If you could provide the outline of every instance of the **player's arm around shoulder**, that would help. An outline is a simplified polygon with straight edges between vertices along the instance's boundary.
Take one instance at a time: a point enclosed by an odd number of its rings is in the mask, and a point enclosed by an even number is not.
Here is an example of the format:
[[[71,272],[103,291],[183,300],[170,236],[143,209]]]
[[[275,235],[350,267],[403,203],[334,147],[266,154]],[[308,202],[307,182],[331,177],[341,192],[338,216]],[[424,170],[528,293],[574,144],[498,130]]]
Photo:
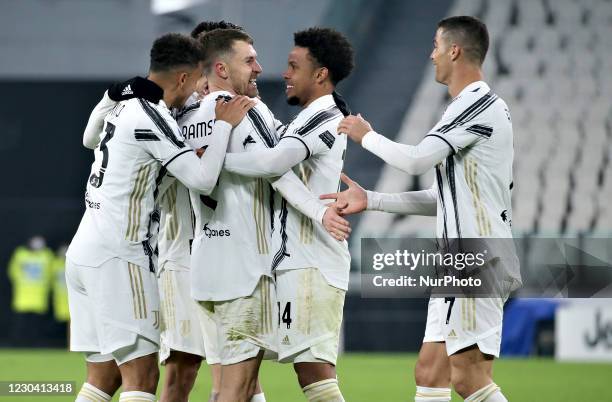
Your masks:
[[[236,97],[230,100],[222,99],[217,100],[215,112],[217,118],[213,130],[218,132],[218,137],[224,139],[208,147],[201,157],[197,156],[195,152],[179,153],[164,164],[170,172],[181,182],[191,190],[207,195],[212,192],[216,184],[223,162],[231,130],[242,121],[246,113],[253,107],[254,103],[248,97]]]

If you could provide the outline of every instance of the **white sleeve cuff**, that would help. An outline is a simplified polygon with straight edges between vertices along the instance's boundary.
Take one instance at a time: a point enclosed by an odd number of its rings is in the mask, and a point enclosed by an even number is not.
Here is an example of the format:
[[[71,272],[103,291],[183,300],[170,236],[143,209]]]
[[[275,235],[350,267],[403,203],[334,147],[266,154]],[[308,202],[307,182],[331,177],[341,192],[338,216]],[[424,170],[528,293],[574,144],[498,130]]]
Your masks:
[[[323,224],[323,218],[326,212],[328,207],[323,205],[319,210],[317,213],[316,218],[316,219],[319,224]]]
[[[381,194],[373,191],[366,190],[367,200],[367,205],[366,209],[369,210],[380,210],[381,198]]]

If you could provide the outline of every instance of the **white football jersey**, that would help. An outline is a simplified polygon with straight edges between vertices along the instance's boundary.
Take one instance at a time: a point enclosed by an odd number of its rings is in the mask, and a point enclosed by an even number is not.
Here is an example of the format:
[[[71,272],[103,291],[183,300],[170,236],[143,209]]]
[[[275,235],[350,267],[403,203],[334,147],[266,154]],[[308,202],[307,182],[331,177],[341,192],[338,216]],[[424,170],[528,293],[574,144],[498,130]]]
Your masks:
[[[155,252],[159,221],[159,213],[154,202],[161,193],[160,186],[168,164],[183,153],[194,152],[179,138],[179,129],[162,99],[157,105],[139,98],[118,103],[106,117],[100,143],[95,152],[95,158],[86,188],[85,199],[86,211],[66,255],[76,264],[95,267],[112,258],[118,257],[140,266],[148,267],[155,272],[157,259]]]
[[[194,222],[189,193],[189,190],[182,183],[177,180],[173,180],[172,183],[159,199],[160,214],[159,251],[159,266],[161,267],[167,261],[173,262],[173,269],[181,268],[188,271],[190,262],[190,246],[193,238]]]
[[[265,179],[257,179],[241,176],[222,170],[216,188],[210,196],[204,196],[191,191],[191,200],[195,215],[195,236],[192,246],[191,268],[192,276],[192,295],[196,300],[219,301],[228,300],[251,295],[262,275],[271,276],[270,262],[272,253],[270,233],[273,228],[273,207],[270,193],[272,188]],[[255,146],[273,147],[277,141],[274,116],[263,102],[257,100],[256,106],[250,110],[241,123],[232,130],[227,152],[245,152]],[[217,96],[231,96],[228,92],[218,91],[210,94],[200,101],[186,108],[178,117],[184,139],[194,148],[206,147],[215,140],[212,129],[215,119],[215,110]]]
[[[307,158],[293,169],[311,192],[317,196],[338,191],[340,184],[340,175],[342,171],[347,142],[346,135],[337,133],[337,127],[343,116],[334,101],[332,95],[326,95],[315,100],[290,122],[281,136],[281,141],[300,141],[307,149]],[[300,269],[310,267],[317,267],[331,285],[344,290],[348,288],[350,257],[346,241],[338,241],[328,234],[322,225],[305,216],[282,198],[278,215],[280,226],[274,233],[275,254],[272,263],[272,268],[278,270]]]
[[[436,178],[434,185],[438,193],[437,236],[441,239],[468,238],[511,238],[511,202],[513,147],[513,133],[511,120],[508,108],[505,102],[491,91],[488,85],[481,80],[467,86],[447,107],[441,119],[427,135],[435,137],[445,142],[452,149],[452,154],[435,167]]]

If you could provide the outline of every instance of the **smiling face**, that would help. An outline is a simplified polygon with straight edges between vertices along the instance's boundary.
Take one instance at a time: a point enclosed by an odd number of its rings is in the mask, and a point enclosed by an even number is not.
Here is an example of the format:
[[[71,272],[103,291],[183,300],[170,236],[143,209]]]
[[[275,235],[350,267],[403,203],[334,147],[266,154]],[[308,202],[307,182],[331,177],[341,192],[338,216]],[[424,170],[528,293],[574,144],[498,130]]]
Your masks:
[[[235,41],[232,47],[232,51],[229,55],[227,61],[227,68],[229,81],[236,94],[241,95],[245,95],[251,97],[258,97],[258,90],[256,80],[258,76],[262,71],[261,65],[257,62],[257,53],[252,45],[244,41]]]
[[[288,59],[288,65],[287,69],[283,75],[286,83],[286,90],[287,102],[291,105],[304,105],[309,102],[312,96],[313,89],[316,84],[317,71],[319,68],[314,61],[307,48],[295,46],[289,54]]]
[[[433,49],[430,56],[435,69],[435,77],[436,81],[443,84],[447,84],[452,70],[452,57],[451,53],[453,47],[448,38],[445,36],[442,27],[437,29],[433,42]]]

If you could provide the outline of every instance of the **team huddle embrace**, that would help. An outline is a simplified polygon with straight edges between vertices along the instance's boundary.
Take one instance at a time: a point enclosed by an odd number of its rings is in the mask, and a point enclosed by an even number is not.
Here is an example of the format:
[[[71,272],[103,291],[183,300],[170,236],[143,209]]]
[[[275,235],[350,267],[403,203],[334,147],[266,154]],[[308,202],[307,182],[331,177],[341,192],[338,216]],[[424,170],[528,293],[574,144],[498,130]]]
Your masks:
[[[213,385],[210,401],[266,401],[257,377],[263,358],[293,364],[300,387],[309,401],[344,402],[335,372],[345,295],[348,288],[350,256],[346,240],[352,230],[343,216],[369,209],[438,216],[439,238],[461,237],[459,226],[470,236],[512,236],[506,224],[488,221],[488,233],[479,232],[473,212],[466,210],[460,221],[457,208],[471,205],[469,186],[447,166],[463,166],[466,156],[481,163],[482,152],[504,159],[482,185],[505,186],[503,194],[482,192],[488,207],[510,210],[507,181],[511,181],[511,124],[497,117],[509,115],[505,104],[495,96],[477,76],[462,87],[436,75],[456,99],[463,95],[417,147],[394,143],[377,134],[360,115],[354,116],[335,88],[353,70],[353,50],[347,39],[334,29],[312,28],[295,33],[284,74],[287,103],[302,108],[290,122],[280,122],[259,97],[256,78],[262,72],[252,38],[240,27],[223,21],[199,23],[190,36],[166,33],[152,44],[148,78],[137,77],[111,86],[91,113],[82,142],[96,154],[86,188],[86,211],[68,250],[66,270],[71,318],[71,350],[85,353],[88,375],[76,401],[108,401],[121,386],[120,401],[156,401],[160,363],[166,366],[161,401],[187,401],[203,359],[211,366]],[[417,401],[449,401],[453,355],[479,359],[464,390],[453,382],[458,393],[477,401],[502,401],[503,396],[491,379],[492,356],[498,356],[502,300],[481,299],[472,305],[493,313],[467,329],[443,302],[432,297],[424,345],[419,361],[420,367],[442,367],[441,377],[417,376]],[[386,194],[367,192],[342,173],[348,137],[407,173],[436,167],[437,187],[421,192]],[[473,58],[469,36],[452,34],[482,23],[468,16],[440,24],[436,36],[440,45],[456,46],[443,57],[431,58],[438,69],[446,56],[450,63],[480,67],[485,56]],[[349,188],[339,193],[341,179]],[[476,132],[474,125],[487,127]]]

